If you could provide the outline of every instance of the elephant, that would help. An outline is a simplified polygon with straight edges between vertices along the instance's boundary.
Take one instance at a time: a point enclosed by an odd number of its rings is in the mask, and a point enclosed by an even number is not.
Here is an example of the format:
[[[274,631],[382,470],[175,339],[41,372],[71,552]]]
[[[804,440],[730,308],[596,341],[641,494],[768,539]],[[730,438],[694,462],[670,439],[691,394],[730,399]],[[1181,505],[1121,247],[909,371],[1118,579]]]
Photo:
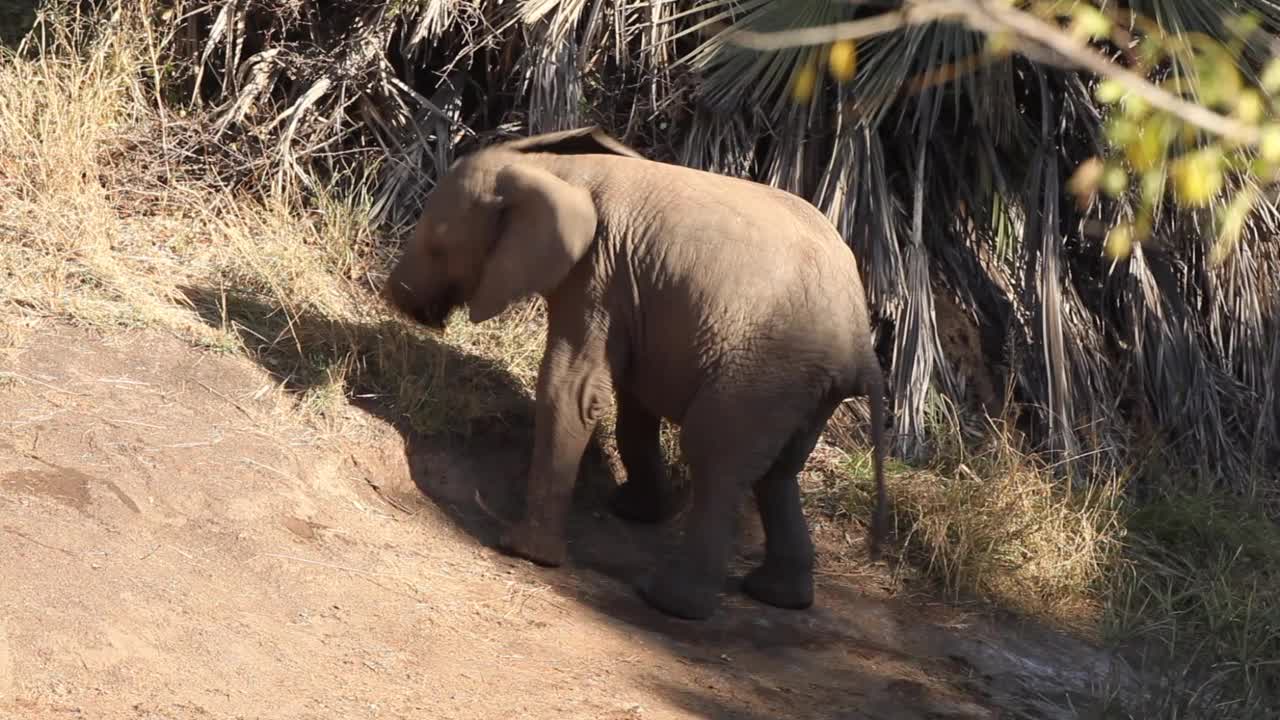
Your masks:
[[[825,215],[797,195],[757,182],[648,159],[595,125],[494,143],[456,159],[427,195],[419,218],[384,286],[383,297],[394,311],[439,334],[454,310],[465,306],[471,323],[484,323],[518,300],[541,295],[547,309],[547,335],[536,383],[533,438],[524,518],[503,530],[497,549],[542,566],[561,566],[566,554],[567,521],[578,470],[595,427],[614,401],[617,446],[625,476],[609,501],[612,512],[630,523],[661,522],[665,465],[659,438],[662,419],[678,427],[681,453],[688,469],[691,500],[680,546],[658,571],[636,585],[646,603],[674,618],[702,621],[716,612],[734,551],[738,505],[751,488],[765,535],[765,560],[745,577],[741,587],[749,596],[777,608],[806,609],[814,602],[814,548],[803,511],[797,477],[835,409],[850,396],[869,397],[876,501],[868,538],[872,557],[878,557],[885,521],[883,462],[884,379],[871,339],[868,311],[854,254]]]

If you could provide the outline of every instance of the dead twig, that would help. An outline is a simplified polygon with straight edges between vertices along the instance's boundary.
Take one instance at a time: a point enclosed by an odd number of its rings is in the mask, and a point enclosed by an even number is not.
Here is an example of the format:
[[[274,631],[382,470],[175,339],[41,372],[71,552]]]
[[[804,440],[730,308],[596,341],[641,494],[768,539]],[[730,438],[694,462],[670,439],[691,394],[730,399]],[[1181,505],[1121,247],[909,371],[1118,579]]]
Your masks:
[[[198,380],[193,381],[207,391],[230,404],[251,420],[257,419],[254,415],[238,402],[217,390]]]
[[[63,548],[47,544],[28,535],[18,530],[5,526],[7,527],[0,527],[0,530],[28,541],[28,542],[46,549],[58,552],[74,558],[79,557],[77,553]]]
[[[28,376],[13,372],[5,371],[0,371],[0,380],[7,379],[13,379],[38,385],[54,391],[60,393],[77,397],[88,397],[88,394],[74,392]]]

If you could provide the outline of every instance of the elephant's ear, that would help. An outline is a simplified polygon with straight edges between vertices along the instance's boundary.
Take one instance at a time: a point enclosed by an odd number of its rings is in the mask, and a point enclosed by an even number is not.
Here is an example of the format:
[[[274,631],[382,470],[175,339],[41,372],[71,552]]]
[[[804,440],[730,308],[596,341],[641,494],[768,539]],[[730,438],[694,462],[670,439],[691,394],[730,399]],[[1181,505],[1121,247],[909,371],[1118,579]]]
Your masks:
[[[642,155],[596,126],[579,128],[537,135],[505,143],[503,148],[519,152],[543,152],[563,155],[582,154],[611,154],[643,159]]]
[[[478,323],[494,317],[513,301],[532,293],[547,293],[555,289],[590,248],[596,232],[597,215],[593,199],[588,191],[570,184],[543,169],[513,163],[501,169],[495,181],[501,216],[497,238],[485,262],[478,285],[468,302],[470,321]]]

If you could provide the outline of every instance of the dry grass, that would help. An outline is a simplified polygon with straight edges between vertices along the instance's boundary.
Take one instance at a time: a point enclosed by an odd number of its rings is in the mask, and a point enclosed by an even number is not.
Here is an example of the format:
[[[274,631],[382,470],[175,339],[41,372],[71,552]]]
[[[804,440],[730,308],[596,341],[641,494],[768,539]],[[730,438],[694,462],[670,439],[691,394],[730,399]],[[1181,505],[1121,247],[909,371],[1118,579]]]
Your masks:
[[[301,407],[317,413],[357,395],[383,397],[421,431],[468,430],[477,422],[506,421],[519,412],[540,356],[543,330],[537,304],[527,303],[485,327],[456,322],[443,344],[393,318],[371,292],[379,282],[396,243],[372,236],[366,205],[359,196],[338,199],[324,192],[304,197],[298,188],[279,184],[254,198],[231,190],[187,157],[182,139],[196,122],[168,116],[150,102],[144,68],[148,54],[140,16],[121,20],[121,29],[88,39],[66,31],[31,61],[6,56],[0,71],[0,269],[5,288],[0,300],[0,322],[6,336],[15,336],[36,316],[55,316],[98,327],[158,326],[174,331],[207,348],[246,353],[263,363],[296,393]]]
[[[1083,489],[1075,490],[1040,459],[1017,448],[1016,434],[997,422],[976,448],[961,439],[958,429],[933,433],[944,442],[931,460],[914,467],[891,462],[888,475],[897,534],[904,563],[897,567],[897,580],[908,585],[920,581],[945,589],[955,598],[977,599],[1048,621],[1122,650],[1148,681],[1146,698],[1113,697],[1086,717],[1109,718],[1272,718],[1280,701],[1280,529],[1262,506],[1185,491],[1198,485],[1193,478],[1166,477],[1163,494],[1138,501],[1125,486],[1133,478],[1098,474]],[[817,485],[809,501],[814,510],[831,516],[864,518],[871,509],[873,487],[869,452],[843,416],[827,435],[842,446],[817,454],[812,473]]]
[[[1120,479],[1100,480],[1077,492],[1055,478],[1051,468],[1013,444],[1013,434],[995,426],[978,448],[962,442],[956,429],[937,434],[953,443],[936,449],[931,460],[913,466],[890,461],[887,474],[897,540],[907,564],[899,567],[899,574],[922,572],[954,597],[976,598],[1087,633],[1097,628],[1105,602],[1101,589],[1122,548]],[[825,511],[865,518],[871,507],[873,488],[871,458],[837,423],[828,437],[844,439],[835,462],[826,461],[815,503]]]
[[[193,157],[187,138],[200,132],[199,120],[177,117],[156,104],[149,66],[143,14],[90,41],[66,31],[33,59],[2,58],[0,74],[0,358],[42,317],[57,317],[103,328],[145,325],[169,329],[210,350],[247,354],[276,374],[299,410],[324,419],[353,402],[369,402],[425,432],[466,431],[487,423],[527,425],[527,401],[545,333],[539,304],[531,302],[479,327],[459,321],[441,343],[394,319],[373,297],[396,243],[371,232],[369,203],[357,193],[344,195],[264,183],[260,194],[249,195],[226,188],[221,160]],[[1194,646],[1219,678],[1255,693],[1255,706],[1277,696],[1278,606],[1275,598],[1280,538],[1273,523],[1261,517],[1241,536],[1238,515],[1177,497],[1133,515],[1119,478],[1105,477],[1075,491],[997,426],[977,451],[959,440],[923,467],[890,466],[890,483],[904,555],[946,587],[1081,629],[1106,628],[1115,636],[1167,640],[1174,655]],[[820,469],[821,490],[810,501],[835,514],[867,518],[871,488],[869,455],[848,444],[836,462]],[[958,429],[935,434],[958,439]]]

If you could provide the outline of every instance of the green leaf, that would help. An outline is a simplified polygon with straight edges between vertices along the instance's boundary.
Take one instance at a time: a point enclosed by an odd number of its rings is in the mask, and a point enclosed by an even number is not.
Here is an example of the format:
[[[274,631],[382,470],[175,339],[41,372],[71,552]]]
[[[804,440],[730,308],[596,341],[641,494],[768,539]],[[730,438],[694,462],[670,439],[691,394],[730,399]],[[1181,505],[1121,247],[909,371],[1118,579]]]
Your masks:
[[[1140,126],[1130,118],[1121,116],[1116,116],[1111,118],[1105,126],[1104,132],[1108,141],[1113,147],[1121,149],[1139,138],[1140,134]]]
[[[1218,216],[1219,230],[1217,241],[1210,251],[1208,259],[1211,265],[1217,266],[1224,262],[1237,245],[1244,229],[1247,218],[1259,199],[1259,194],[1255,186],[1247,186],[1235,195],[1232,201]]]
[[[1162,116],[1155,116],[1146,122],[1137,138],[1125,144],[1124,149],[1127,160],[1137,171],[1144,172],[1150,170],[1163,160],[1166,155],[1173,128],[1168,120]]]
[[[1158,205],[1164,191],[1166,176],[1164,172],[1156,170],[1152,170],[1143,173],[1141,177],[1141,208],[1148,211]]]
[[[1195,85],[1200,102],[1209,107],[1218,107],[1230,105],[1243,89],[1242,77],[1233,59],[1222,48],[1216,48],[1195,55]]]
[[[1127,93],[1121,100],[1121,105],[1124,115],[1128,118],[1135,120],[1140,120],[1149,114],[1150,110],[1150,105],[1144,98],[1132,93]]]

